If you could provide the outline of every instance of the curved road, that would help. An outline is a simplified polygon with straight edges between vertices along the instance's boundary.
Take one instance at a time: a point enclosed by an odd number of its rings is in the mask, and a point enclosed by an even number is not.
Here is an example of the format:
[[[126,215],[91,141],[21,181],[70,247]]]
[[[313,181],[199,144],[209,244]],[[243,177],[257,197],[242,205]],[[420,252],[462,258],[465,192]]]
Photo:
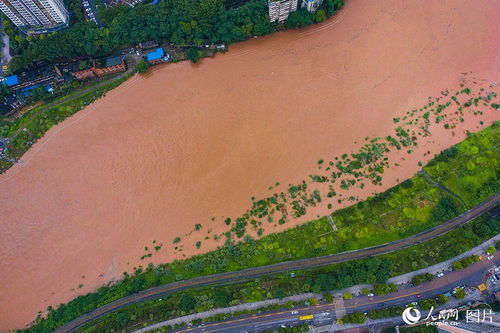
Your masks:
[[[448,232],[476,218],[496,206],[500,200],[500,192],[496,195],[461,215],[438,226],[410,237],[392,242],[372,247],[352,251],[333,254],[321,257],[303,259],[264,266],[250,268],[238,271],[229,272],[195,278],[162,285],[138,292],[109,303],[70,322],[59,328],[54,332],[69,332],[105,315],[126,306],[147,300],[156,299],[168,294],[188,288],[198,287],[217,283],[232,282],[251,279],[261,276],[295,270],[307,269],[329,265],[337,263],[371,257],[407,248],[432,239]]]

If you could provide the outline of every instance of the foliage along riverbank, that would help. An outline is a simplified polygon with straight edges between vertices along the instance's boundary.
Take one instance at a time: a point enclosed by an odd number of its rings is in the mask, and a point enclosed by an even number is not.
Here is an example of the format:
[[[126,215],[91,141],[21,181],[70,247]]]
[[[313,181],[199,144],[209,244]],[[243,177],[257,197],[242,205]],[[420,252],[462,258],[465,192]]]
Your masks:
[[[344,0],[326,0],[316,14],[310,13],[303,9],[293,13],[285,25],[270,22],[266,2],[259,0],[249,1],[236,8],[226,7],[230,1],[215,0],[162,0],[156,6],[150,3],[138,4],[134,7],[119,5],[109,9],[102,8],[99,13],[104,26],[100,28],[93,22],[78,21],[67,29],[52,34],[30,36],[26,38],[16,33],[11,24],[7,23],[6,32],[10,35],[16,55],[10,62],[10,71],[17,72],[41,61],[50,62],[68,58],[93,57],[109,54],[118,49],[133,46],[148,40],[154,40],[180,46],[199,46],[207,44],[231,43],[289,28],[295,28],[323,21],[336,13],[344,4]]]
[[[307,292],[324,293],[325,300],[330,300],[329,292],[346,288],[359,284],[372,284],[375,294],[385,294],[390,292],[392,286],[384,284],[389,278],[427,267],[452,258],[478,245],[500,233],[500,217],[492,217],[487,213],[468,224],[430,241],[402,250],[382,256],[333,265],[318,269],[303,271],[295,271],[293,277],[288,273],[267,276],[242,283],[219,285],[193,289],[162,297],[161,301],[155,300],[133,305],[110,314],[78,330],[82,332],[109,331],[119,329],[128,332],[156,322],[217,308],[275,298],[281,298]],[[292,307],[298,304],[289,303],[283,307]],[[40,332],[44,330],[34,330]]]
[[[216,251],[183,260],[157,266],[150,265],[145,269],[137,268],[133,276],[124,273],[124,279],[118,283],[101,288],[95,293],[79,297],[69,303],[51,311],[46,319],[39,319],[40,330],[57,328],[67,322],[104,304],[147,288],[188,278],[284,261],[333,253],[362,246],[375,245],[391,239],[405,237],[453,217],[465,209],[456,198],[418,175],[413,178],[379,195],[333,214],[333,218],[339,220],[344,219],[342,228],[351,228],[347,234],[355,241],[339,247],[335,239],[336,234],[331,228],[325,218],[280,233],[267,236],[257,241],[250,239],[238,245],[230,243]],[[245,301],[254,301],[263,295],[293,291],[308,285],[311,291],[320,291],[345,288],[353,284],[383,282],[392,276],[415,270],[449,258],[488,239],[499,232],[498,219],[483,218],[429,242],[391,254],[381,256],[375,259],[335,265],[331,268],[317,269],[319,280],[293,285],[299,279],[292,279],[292,284],[282,288],[278,285],[272,285],[265,294],[261,291]],[[441,163],[455,167],[456,172],[485,185],[476,189],[475,195],[493,196],[498,188],[498,178],[496,172],[491,172],[487,178],[482,169],[497,170],[500,153],[497,148],[500,132],[499,122],[476,134],[471,134],[466,140],[452,148],[457,153],[451,154],[446,151],[438,155],[428,165],[432,174],[432,167]],[[423,199],[432,208],[415,220],[411,204],[419,205]],[[480,160],[482,168],[472,168],[458,161],[466,158],[472,160],[488,154],[488,161]],[[356,228],[365,228],[369,223],[378,225],[375,237],[369,233],[355,232]],[[394,212],[394,204],[400,211],[392,218],[381,211]],[[385,217],[374,221],[365,221],[371,214]],[[286,273],[275,278],[280,281],[288,281]],[[336,271],[335,275],[325,276],[329,269]],[[259,284],[266,286],[267,278],[261,278]],[[398,232],[398,225],[409,225],[413,227],[403,228]],[[408,256],[413,260],[401,260],[402,256]],[[386,215],[390,224],[385,226]],[[463,235],[463,241],[457,241]],[[328,237],[324,231],[330,232]]]

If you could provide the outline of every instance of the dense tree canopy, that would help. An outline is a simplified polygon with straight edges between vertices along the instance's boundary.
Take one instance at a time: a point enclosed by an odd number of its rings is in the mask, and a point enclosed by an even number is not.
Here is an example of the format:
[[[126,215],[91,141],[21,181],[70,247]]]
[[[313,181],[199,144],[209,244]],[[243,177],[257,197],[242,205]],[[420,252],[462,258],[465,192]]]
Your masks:
[[[13,73],[42,61],[55,61],[60,59],[69,58],[102,56],[120,48],[131,46],[147,40],[156,40],[182,46],[199,46],[205,44],[229,43],[246,39],[252,36],[259,36],[273,32],[276,28],[277,23],[270,23],[266,3],[261,0],[249,1],[236,8],[225,8],[223,0],[163,0],[158,5],[140,4],[133,8],[125,5],[118,5],[109,9],[100,8],[99,14],[104,26],[100,29],[95,22],[84,22],[74,0],[67,0],[73,23],[70,28],[48,35],[30,36],[25,39],[15,33],[11,25],[7,24],[8,34],[15,39],[13,45],[18,55],[13,58],[10,64]],[[335,13],[343,4],[343,0],[326,0],[320,13],[316,16],[303,10],[291,14],[289,27],[297,27],[321,21]]]
[[[139,5],[134,8],[121,5],[100,12],[104,26],[100,29],[95,23],[78,21],[69,28],[49,35],[32,38],[32,41],[20,40],[18,44],[23,46],[17,49],[20,54],[12,59],[11,68],[14,72],[43,60],[53,61],[59,59],[92,56],[100,56],[109,53],[118,48],[134,45],[144,41],[153,39],[159,41],[170,42],[177,45],[192,45],[197,46],[206,43],[228,43],[241,40],[254,35],[261,35],[273,32],[274,26],[269,22],[265,2],[257,0],[249,2],[236,9],[225,9],[222,0],[164,0],[157,5],[145,4]]]

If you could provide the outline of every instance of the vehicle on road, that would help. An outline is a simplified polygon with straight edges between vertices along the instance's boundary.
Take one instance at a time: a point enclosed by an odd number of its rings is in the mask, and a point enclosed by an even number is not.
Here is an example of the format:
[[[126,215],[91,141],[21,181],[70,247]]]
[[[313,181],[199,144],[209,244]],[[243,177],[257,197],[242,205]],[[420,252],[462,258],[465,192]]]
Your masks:
[[[298,311],[291,311],[291,314],[294,315],[298,314]]]
[[[304,316],[300,316],[299,319],[300,320],[309,320],[314,319],[314,315],[302,315]]]
[[[438,272],[436,275],[438,278],[444,276],[444,272]]]
[[[417,294],[416,297],[417,299],[418,297],[418,299],[422,297],[422,295],[421,294]]]
[[[385,303],[380,303],[379,302],[378,307],[384,307],[385,305]]]
[[[367,295],[368,297],[372,297],[375,295],[372,293],[368,293]]]
[[[493,260],[494,259],[494,255],[490,255],[486,258],[489,260]]]

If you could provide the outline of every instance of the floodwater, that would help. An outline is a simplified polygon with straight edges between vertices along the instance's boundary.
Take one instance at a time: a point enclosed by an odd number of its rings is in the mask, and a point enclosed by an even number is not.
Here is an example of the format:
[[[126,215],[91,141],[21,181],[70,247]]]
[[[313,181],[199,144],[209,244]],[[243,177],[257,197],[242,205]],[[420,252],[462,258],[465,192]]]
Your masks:
[[[195,65],[186,62],[159,66],[144,76],[135,76],[103,98],[51,130],[23,157],[22,161],[0,177],[0,330],[21,328],[49,305],[57,305],[115,279],[135,266],[168,261],[216,248],[217,242],[203,239],[209,229],[215,234],[226,230],[220,216],[238,216],[250,206],[252,196],[258,198],[270,194],[268,187],[278,182],[285,184],[299,182],[316,169],[316,161],[356,149],[366,137],[383,136],[393,133],[393,118],[403,116],[408,110],[425,104],[428,96],[437,96],[444,88],[458,88],[458,79],[467,71],[488,83],[499,79],[500,57],[500,24],[500,1],[432,1],[424,5],[416,1],[372,1],[350,0],[340,13],[323,24],[255,39],[231,46],[230,51]],[[418,171],[417,160],[426,161],[431,155],[422,156],[428,150],[433,154],[463,139],[463,129],[478,130],[480,119],[487,125],[499,115],[490,113],[481,118],[470,118],[453,132],[436,130],[432,140],[415,151],[412,158],[401,162],[402,167],[391,169],[386,176],[382,190]],[[164,247],[149,260],[139,260],[154,240]],[[320,207],[304,218],[288,223],[288,227],[328,211]],[[182,235],[183,251],[174,253],[172,239]],[[201,231],[189,234],[197,222],[203,226]],[[195,248],[196,240],[202,240],[201,250]]]

